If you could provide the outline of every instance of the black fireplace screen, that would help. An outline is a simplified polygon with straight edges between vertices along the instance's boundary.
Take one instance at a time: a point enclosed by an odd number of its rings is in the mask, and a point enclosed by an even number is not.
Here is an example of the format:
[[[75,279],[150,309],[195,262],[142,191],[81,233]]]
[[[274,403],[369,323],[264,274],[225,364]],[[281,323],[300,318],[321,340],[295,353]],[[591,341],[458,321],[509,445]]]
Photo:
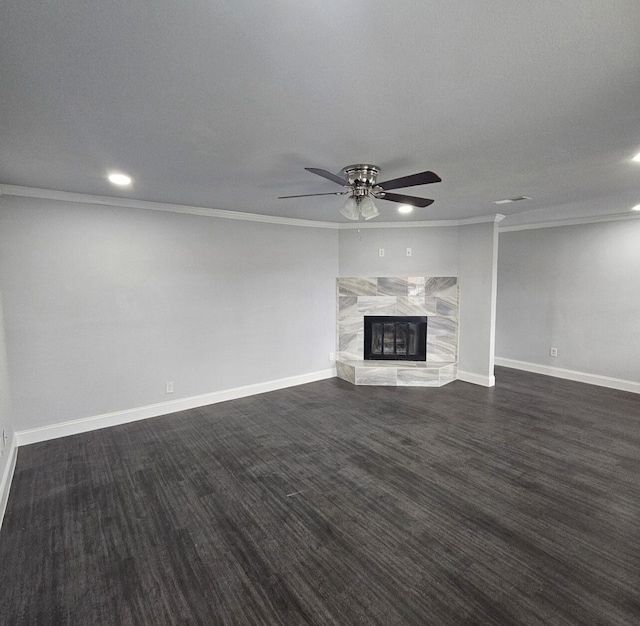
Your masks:
[[[364,360],[393,360],[426,361],[426,332],[427,318],[418,316],[364,316]]]

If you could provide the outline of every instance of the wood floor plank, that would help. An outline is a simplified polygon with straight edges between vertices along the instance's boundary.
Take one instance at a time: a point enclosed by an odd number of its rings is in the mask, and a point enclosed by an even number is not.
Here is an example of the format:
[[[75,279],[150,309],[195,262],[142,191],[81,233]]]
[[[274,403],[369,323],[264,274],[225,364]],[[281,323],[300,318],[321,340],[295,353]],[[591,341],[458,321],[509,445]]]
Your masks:
[[[498,367],[495,388],[488,389],[457,381],[442,388],[359,387],[333,379],[21,448],[0,539],[0,625],[157,625],[161,624],[248,625],[600,624],[610,626],[640,623],[640,396]]]

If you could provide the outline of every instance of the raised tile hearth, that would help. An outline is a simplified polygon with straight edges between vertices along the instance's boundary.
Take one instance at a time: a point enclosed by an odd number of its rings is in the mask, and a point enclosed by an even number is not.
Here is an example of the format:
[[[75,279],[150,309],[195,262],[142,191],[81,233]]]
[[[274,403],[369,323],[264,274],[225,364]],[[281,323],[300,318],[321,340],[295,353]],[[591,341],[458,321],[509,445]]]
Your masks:
[[[439,387],[456,379],[457,373],[457,363],[437,363],[397,361],[385,361],[343,360],[337,362],[337,374],[339,378],[357,385],[420,386],[426,386]]]
[[[458,282],[456,277],[343,277],[337,279],[338,329],[337,376],[356,385],[431,386],[441,386],[456,379],[457,372],[458,336]],[[364,316],[427,316],[426,351],[426,361],[385,361],[364,359]]]

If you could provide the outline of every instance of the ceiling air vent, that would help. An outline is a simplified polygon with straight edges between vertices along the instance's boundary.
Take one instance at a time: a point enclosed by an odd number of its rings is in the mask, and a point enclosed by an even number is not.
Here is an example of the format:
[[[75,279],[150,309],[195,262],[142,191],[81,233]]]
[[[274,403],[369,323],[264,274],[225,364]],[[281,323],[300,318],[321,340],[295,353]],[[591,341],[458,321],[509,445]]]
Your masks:
[[[494,201],[495,204],[503,204],[515,202],[525,200],[531,200],[531,198],[526,196],[520,196],[512,198],[497,200],[499,201]]]

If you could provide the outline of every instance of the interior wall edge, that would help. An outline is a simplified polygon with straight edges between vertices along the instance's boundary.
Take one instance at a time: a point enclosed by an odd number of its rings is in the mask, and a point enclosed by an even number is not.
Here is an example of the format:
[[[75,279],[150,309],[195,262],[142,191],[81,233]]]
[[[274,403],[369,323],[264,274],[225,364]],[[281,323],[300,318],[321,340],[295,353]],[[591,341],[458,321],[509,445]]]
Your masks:
[[[336,377],[336,368],[328,369],[214,392],[170,401],[159,403],[93,416],[15,432],[18,447],[132,422],[227,401]]]
[[[529,372],[551,376],[558,378],[600,386],[618,390],[640,394],[640,382],[632,381],[594,374],[539,364],[500,357],[495,357],[495,365]]]
[[[0,478],[0,527],[1,529],[8,501],[12,481],[15,469],[17,456],[17,452],[18,444],[15,435],[12,439],[11,444],[7,452],[9,457],[5,467],[3,475]]]

